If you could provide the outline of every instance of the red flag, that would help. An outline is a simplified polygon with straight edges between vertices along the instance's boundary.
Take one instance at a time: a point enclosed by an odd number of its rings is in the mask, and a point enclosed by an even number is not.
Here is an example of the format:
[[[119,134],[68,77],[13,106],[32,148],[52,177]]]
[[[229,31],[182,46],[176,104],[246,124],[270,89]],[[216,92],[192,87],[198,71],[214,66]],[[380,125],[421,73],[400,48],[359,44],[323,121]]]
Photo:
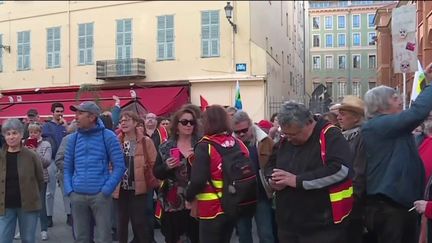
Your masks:
[[[207,100],[205,100],[200,94],[200,100],[201,110],[204,111],[205,111],[208,106],[208,104]]]

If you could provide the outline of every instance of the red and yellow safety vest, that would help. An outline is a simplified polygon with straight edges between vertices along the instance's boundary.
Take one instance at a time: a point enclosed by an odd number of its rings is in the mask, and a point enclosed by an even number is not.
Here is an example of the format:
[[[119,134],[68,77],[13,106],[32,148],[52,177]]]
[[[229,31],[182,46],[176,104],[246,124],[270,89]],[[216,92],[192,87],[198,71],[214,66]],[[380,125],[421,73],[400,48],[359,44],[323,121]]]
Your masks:
[[[199,219],[212,219],[223,213],[222,205],[220,199],[222,196],[223,181],[222,174],[222,157],[218,153],[214,147],[208,144],[208,153],[210,158],[211,184],[208,181],[203,191],[196,196],[197,201],[198,215]]]
[[[352,209],[354,200],[353,195],[353,188],[351,179],[346,179],[345,181],[336,185],[330,186],[329,191],[329,198],[332,206],[333,220],[335,224],[341,223],[350,213]],[[325,165],[326,163],[326,144],[325,133],[331,128],[336,126],[329,124],[328,123],[321,131],[320,135],[321,155],[322,160]]]

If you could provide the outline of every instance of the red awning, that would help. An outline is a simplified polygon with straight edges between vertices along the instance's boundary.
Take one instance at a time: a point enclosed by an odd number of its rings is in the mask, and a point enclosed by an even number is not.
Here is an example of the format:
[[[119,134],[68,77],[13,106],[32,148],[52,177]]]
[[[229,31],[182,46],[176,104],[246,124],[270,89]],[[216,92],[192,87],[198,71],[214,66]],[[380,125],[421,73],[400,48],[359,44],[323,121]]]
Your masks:
[[[38,110],[40,117],[50,117],[52,113],[50,110],[52,102],[61,102],[65,107],[65,118],[74,117],[74,113],[70,111],[69,106],[75,104],[88,100],[96,100],[100,105],[103,110],[110,110],[114,103],[112,96],[115,95],[119,96],[123,105],[132,99],[129,87],[115,89],[101,90],[90,92],[83,92],[77,101],[77,92],[75,91],[34,94],[23,93],[22,95],[5,96],[0,99],[0,121],[9,118],[25,118],[28,110],[32,108]],[[159,116],[165,116],[174,112],[184,104],[189,102],[189,90],[187,86],[172,86],[168,87],[133,87],[137,97],[148,111],[152,112]],[[10,102],[10,97],[13,97],[13,102]]]

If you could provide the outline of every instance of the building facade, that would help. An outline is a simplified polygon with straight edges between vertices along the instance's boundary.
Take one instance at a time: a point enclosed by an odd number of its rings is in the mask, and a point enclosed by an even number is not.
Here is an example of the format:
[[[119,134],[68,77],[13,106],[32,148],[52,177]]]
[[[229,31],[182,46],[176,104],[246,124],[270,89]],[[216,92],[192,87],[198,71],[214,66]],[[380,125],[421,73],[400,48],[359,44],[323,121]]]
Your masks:
[[[378,70],[379,84],[390,86],[401,91],[403,88],[403,78],[402,74],[394,73],[393,64],[393,47],[387,43],[392,43],[391,29],[392,11],[396,8],[405,5],[416,5],[417,31],[416,30],[417,40],[417,51],[418,59],[424,68],[430,63],[432,62],[432,2],[428,1],[401,1],[381,7],[377,11],[377,17],[376,21],[377,25],[378,38],[377,42],[378,62]],[[407,90],[407,95],[406,99],[409,103],[412,87],[413,73],[408,73],[406,86]]]
[[[159,87],[183,87],[187,100],[198,105],[200,94],[211,104],[234,105],[235,83],[239,80],[244,109],[256,120],[269,116],[271,99],[304,99],[304,2],[254,1],[250,2],[234,1],[230,3],[233,8],[232,21],[237,30],[227,21],[224,8],[228,3],[215,1],[185,2],[141,1],[55,1],[48,2],[28,1],[4,1],[0,6],[0,53],[0,88],[3,96],[0,100],[0,106],[29,102],[27,95],[38,92],[41,101],[44,93],[67,92],[77,92],[80,87],[92,85],[102,90],[108,89],[113,94],[117,88],[121,94],[132,89],[138,90]],[[162,94],[154,96],[169,104],[170,98]],[[103,93],[101,99],[109,99]],[[145,107],[147,101],[142,96]]]
[[[386,3],[386,1],[310,1],[308,18],[309,20],[309,52],[308,54],[309,58],[307,84],[307,92],[312,93],[314,89],[320,84],[325,85],[328,93],[334,103],[339,102],[346,95],[354,95],[362,97],[366,91],[376,85],[376,72],[377,64],[376,41],[376,33],[374,21],[375,13],[378,8]]]

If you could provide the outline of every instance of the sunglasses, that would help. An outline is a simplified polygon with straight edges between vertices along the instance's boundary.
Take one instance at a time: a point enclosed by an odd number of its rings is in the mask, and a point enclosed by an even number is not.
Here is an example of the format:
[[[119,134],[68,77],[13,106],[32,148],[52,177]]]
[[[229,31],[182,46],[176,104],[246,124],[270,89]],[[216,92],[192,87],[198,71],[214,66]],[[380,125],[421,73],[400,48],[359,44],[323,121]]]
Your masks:
[[[244,134],[248,132],[249,130],[249,128],[247,128],[243,129],[234,131],[235,134]]]
[[[195,120],[190,120],[182,119],[184,120],[179,120],[179,122],[181,125],[186,126],[187,124],[191,124],[189,125],[193,126],[197,123],[196,122]]]

